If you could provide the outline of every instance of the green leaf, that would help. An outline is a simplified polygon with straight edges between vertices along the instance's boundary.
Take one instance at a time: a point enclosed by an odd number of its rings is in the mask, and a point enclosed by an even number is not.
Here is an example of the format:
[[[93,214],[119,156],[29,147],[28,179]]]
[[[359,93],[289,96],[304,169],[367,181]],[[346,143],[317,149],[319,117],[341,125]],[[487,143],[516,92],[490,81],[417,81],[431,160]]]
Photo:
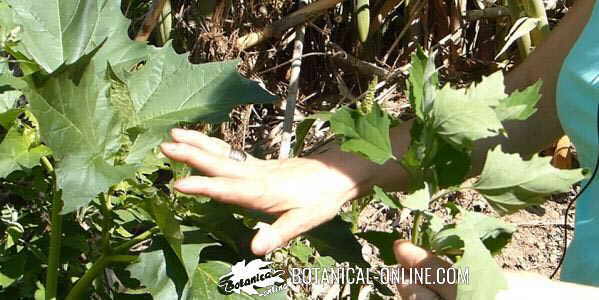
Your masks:
[[[434,62],[434,53],[430,57],[425,54],[420,46],[411,56],[411,66],[412,66],[408,80],[409,98],[410,103],[415,112],[416,116],[421,120],[425,120],[427,115],[431,109],[439,81]]]
[[[428,205],[431,199],[431,196],[429,186],[427,182],[424,182],[424,186],[417,190],[409,194],[404,198],[399,200],[402,206],[414,210],[419,210],[423,211],[428,209]]]
[[[332,129],[335,134],[342,136],[341,150],[348,152],[354,152],[378,164],[382,164],[390,159],[394,159],[389,136],[390,121],[388,115],[382,111],[379,105],[375,103],[371,111],[365,115],[356,110],[344,107],[334,113],[330,120]]]
[[[193,229],[187,229],[184,233],[184,242],[181,250],[191,254],[186,259],[185,265],[180,260],[169,244],[165,239],[158,237],[154,239],[151,247],[140,254],[138,261],[127,268],[131,273],[131,276],[140,281],[142,285],[149,289],[151,295],[156,299],[194,299],[185,296],[185,291],[191,283],[185,269],[186,265],[193,265],[197,266],[201,252],[205,248],[211,246],[219,245],[205,234]]]
[[[480,82],[472,85],[466,89],[466,95],[471,99],[478,101],[483,102],[490,106],[497,106],[500,100],[507,98],[508,96],[505,92],[504,76],[502,71],[498,71],[487,77],[483,76]]]
[[[310,257],[312,257],[314,253],[314,250],[303,242],[299,241],[296,241],[289,249],[290,253],[297,258],[306,266],[309,262]]]
[[[513,234],[518,229],[514,226],[504,222],[496,218],[490,217],[480,213],[461,210],[463,214],[467,214],[468,222],[472,223],[474,228],[476,228],[480,239],[488,250],[494,255],[499,253],[509,242]],[[456,228],[453,224],[445,228],[434,235],[432,239],[431,248],[437,253],[451,255],[461,254],[460,252],[464,245],[456,232]]]
[[[442,139],[438,139],[437,143],[438,147],[437,152],[433,160],[433,164],[437,179],[439,188],[446,188],[452,186],[460,185],[465,180],[471,169],[471,156],[469,152],[465,151],[461,151],[450,145],[449,143]]]
[[[3,128],[8,129],[17,117],[23,110],[16,107],[19,99],[23,94],[19,91],[7,91],[1,94],[0,95],[0,124]]]
[[[432,111],[433,125],[437,133],[459,149],[470,149],[473,141],[484,138],[495,136],[503,131],[503,127],[492,108],[485,102],[470,98],[465,95],[464,90],[454,90],[448,84],[438,92]]]
[[[516,91],[508,97],[500,102],[495,108],[495,112],[500,120],[526,120],[538,110],[534,107],[541,98],[540,89],[542,85],[542,81],[538,81],[533,85],[521,91]]]
[[[285,291],[280,292],[264,296],[256,295],[250,295],[243,293],[239,294],[235,293],[228,295],[223,295],[218,288],[219,278],[231,271],[231,265],[220,261],[207,261],[209,262],[199,264],[193,277],[189,297],[191,299],[238,300],[248,300],[252,299],[259,300],[263,299],[268,300],[282,299],[287,299]],[[263,291],[268,288],[258,289],[258,291]]]
[[[62,71],[33,87],[27,94],[31,106],[31,110],[39,122],[42,141],[52,149],[57,163],[56,173],[58,187],[63,190],[62,194],[64,203],[63,214],[85,205],[100,193],[106,191],[109,187],[134,174],[136,167],[129,165],[114,166],[112,159],[119,147],[119,137],[123,134],[121,124],[110,106],[107,96],[108,83],[96,75],[92,64],[85,67],[85,60],[79,64],[65,67]]]
[[[388,232],[370,231],[366,231],[368,232],[356,233],[357,236],[364,239],[378,248],[380,253],[380,257],[386,265],[393,265],[397,264],[393,250],[393,246],[395,241],[401,238],[401,234],[398,232]]]
[[[315,228],[305,234],[306,238],[310,241],[311,245],[318,251],[321,256],[330,256],[338,262],[348,262],[357,266],[367,267],[369,265],[362,256],[361,246],[351,231],[351,224],[343,221],[340,217],[335,217],[334,219]],[[339,247],[339,245],[343,245],[343,247]]]
[[[127,128],[140,127],[144,128],[172,126],[180,122],[202,121],[216,122],[223,121],[233,107],[241,104],[258,103],[266,103],[274,101],[275,97],[269,94],[256,83],[240,76],[236,69],[238,61],[232,61],[194,65],[190,64],[186,55],[177,55],[171,47],[167,45],[152,54],[141,69],[125,75],[121,80],[129,90],[128,94],[123,92],[119,93],[116,108],[126,109],[127,113],[122,115]]]
[[[551,157],[540,157],[536,155],[529,160],[525,161],[517,154],[509,154],[502,152],[501,145],[489,151],[480,179],[472,186],[486,198],[494,209],[500,214],[508,214],[522,208],[543,203],[548,195],[561,192],[568,192],[572,185],[584,179],[585,175],[584,169],[568,170],[560,170],[550,165]]]
[[[167,241],[180,261],[184,266],[188,276],[191,277],[194,272],[198,262],[196,249],[193,247],[183,247],[184,238],[180,223],[175,217],[174,208],[169,205],[168,200],[158,195],[144,202],[145,208],[152,217],[159,228],[164,237]]]
[[[472,300],[479,300],[494,299],[498,292],[507,288],[507,281],[504,276],[501,268],[497,265],[490,252],[486,248],[480,238],[482,230],[487,228],[480,228],[481,218],[463,210],[463,220],[455,226],[455,234],[462,240],[464,247],[463,254],[459,260],[454,265],[455,268],[463,270],[467,268],[469,273],[469,284],[458,284],[457,295],[457,299]]]
[[[378,201],[389,207],[393,209],[401,209],[402,207],[399,201],[396,197],[393,197],[388,194],[381,188],[377,186],[373,186],[374,195],[373,193],[373,199],[374,201]]]
[[[296,135],[295,143],[293,151],[295,157],[299,156],[303,150],[305,138],[309,132],[316,119],[310,118],[306,118],[301,122],[297,125],[296,132],[295,137]]]
[[[65,63],[69,64],[74,62],[95,48],[103,40],[98,40],[94,35],[100,26],[110,26],[114,24],[100,24],[100,16],[104,1],[98,0],[84,1],[66,0],[31,1],[5,0],[15,10],[15,22],[23,27],[21,37],[24,49],[46,72],[51,73]]]
[[[30,169],[40,164],[40,158],[51,154],[50,148],[42,145],[35,146],[35,133],[33,129],[25,128],[21,134],[17,126],[11,127],[0,145],[0,178],[4,178],[14,171],[24,169]]]
[[[25,272],[26,257],[21,254],[9,257],[5,256],[0,262],[0,287],[6,288],[13,284],[16,280],[22,277]]]

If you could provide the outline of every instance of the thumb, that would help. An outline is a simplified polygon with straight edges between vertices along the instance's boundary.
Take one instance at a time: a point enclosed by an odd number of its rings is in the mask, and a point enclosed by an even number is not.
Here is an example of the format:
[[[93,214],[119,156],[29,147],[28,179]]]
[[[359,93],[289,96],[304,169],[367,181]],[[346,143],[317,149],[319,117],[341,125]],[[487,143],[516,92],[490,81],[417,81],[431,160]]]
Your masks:
[[[288,211],[282,215],[271,225],[263,226],[258,232],[252,241],[251,247],[254,254],[260,256],[265,255],[273,251],[273,250],[286,244],[292,239],[309,230],[316,226],[310,219],[311,214],[305,210],[301,209],[296,209]]]

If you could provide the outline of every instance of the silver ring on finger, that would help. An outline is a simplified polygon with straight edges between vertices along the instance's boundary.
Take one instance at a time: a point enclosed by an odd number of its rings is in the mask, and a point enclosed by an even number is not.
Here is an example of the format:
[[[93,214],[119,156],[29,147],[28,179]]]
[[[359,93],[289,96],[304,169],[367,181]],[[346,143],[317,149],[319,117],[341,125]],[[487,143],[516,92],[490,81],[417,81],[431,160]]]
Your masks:
[[[240,162],[245,162],[247,159],[247,154],[243,151],[232,147],[229,152],[228,157],[230,159]]]

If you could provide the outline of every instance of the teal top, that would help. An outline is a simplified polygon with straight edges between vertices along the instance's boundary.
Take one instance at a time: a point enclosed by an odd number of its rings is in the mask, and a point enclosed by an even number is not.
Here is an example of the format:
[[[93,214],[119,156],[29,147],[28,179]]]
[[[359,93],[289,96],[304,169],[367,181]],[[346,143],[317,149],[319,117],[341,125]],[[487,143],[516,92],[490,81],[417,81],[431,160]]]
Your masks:
[[[574,144],[577,150],[579,160],[582,166],[592,171],[597,163],[599,146],[597,128],[597,110],[599,103],[599,0],[596,0],[591,19],[587,25],[563,64],[559,77],[557,87],[557,100],[558,114],[563,128]],[[576,217],[574,238],[568,249],[561,275],[561,280],[585,284],[599,286],[599,178],[595,178],[589,185],[584,193],[579,196],[576,205]],[[583,188],[588,182],[582,182]]]

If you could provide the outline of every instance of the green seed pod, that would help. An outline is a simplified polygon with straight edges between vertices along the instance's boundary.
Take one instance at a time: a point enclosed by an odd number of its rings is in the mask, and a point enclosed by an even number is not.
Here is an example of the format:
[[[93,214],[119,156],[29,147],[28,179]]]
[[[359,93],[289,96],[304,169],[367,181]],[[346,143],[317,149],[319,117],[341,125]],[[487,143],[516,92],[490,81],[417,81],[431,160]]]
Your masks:
[[[370,15],[369,0],[355,0],[354,8],[355,12],[358,30],[359,37],[361,42],[365,42],[368,38],[370,23]]]

